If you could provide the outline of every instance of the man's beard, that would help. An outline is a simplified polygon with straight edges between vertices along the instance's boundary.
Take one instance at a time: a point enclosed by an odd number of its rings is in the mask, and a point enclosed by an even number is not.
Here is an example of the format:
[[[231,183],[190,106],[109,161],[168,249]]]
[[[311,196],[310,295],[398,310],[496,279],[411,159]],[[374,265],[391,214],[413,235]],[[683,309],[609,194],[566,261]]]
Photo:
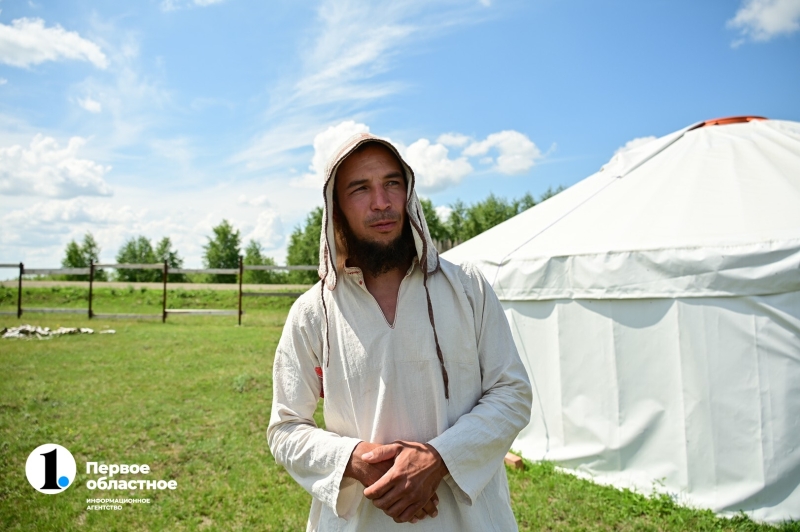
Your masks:
[[[401,235],[386,244],[359,238],[354,233],[343,213],[339,212],[337,227],[341,232],[346,248],[347,256],[365,272],[371,276],[375,277],[388,272],[396,268],[407,268],[415,255],[416,250],[410,224],[406,217]]]

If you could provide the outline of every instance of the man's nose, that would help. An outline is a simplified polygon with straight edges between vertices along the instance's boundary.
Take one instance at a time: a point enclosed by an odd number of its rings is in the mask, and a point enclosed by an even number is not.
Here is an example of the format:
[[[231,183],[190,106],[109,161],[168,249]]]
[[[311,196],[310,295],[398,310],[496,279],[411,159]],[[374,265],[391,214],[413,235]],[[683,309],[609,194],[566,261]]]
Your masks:
[[[388,209],[391,205],[387,191],[382,187],[375,187],[372,197],[372,206],[373,210],[384,210]]]

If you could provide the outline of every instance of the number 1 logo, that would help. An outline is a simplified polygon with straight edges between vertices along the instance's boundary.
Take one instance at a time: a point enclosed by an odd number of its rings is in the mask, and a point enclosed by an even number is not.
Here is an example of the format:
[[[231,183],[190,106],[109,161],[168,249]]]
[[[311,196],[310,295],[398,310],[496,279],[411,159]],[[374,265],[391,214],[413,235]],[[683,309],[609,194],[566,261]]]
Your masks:
[[[71,453],[65,447],[55,444],[46,444],[38,447],[29,455],[26,464],[26,475],[31,486],[41,493],[50,494],[59,493],[71,485],[75,478],[76,472],[76,463]]]

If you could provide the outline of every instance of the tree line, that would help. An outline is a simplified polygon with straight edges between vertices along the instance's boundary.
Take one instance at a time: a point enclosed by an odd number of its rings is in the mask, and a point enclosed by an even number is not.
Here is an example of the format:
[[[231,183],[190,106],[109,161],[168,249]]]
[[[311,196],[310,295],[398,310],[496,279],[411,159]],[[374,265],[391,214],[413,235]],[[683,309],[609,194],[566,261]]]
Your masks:
[[[422,199],[421,203],[432,238],[439,243],[446,242],[454,245],[463,242],[561,192],[564,188],[560,186],[554,190],[550,188],[536,200],[530,193],[511,201],[491,194],[484,200],[468,205],[459,200],[449,206],[450,213],[446,220],[440,220],[430,199]],[[263,247],[257,240],[251,239],[242,251],[241,233],[226,220],[214,227],[203,248],[203,263],[205,268],[236,269],[241,255],[245,265],[275,265],[274,259],[264,254]],[[164,237],[154,245],[147,237],[141,235],[127,239],[116,255],[116,263],[142,264],[167,263],[170,269],[183,268],[183,260],[168,237]],[[303,223],[295,228],[289,238],[286,261],[288,265],[318,265],[319,241],[322,223],[322,207],[317,207],[309,213]],[[88,231],[80,243],[73,240],[67,244],[61,265],[66,268],[84,268],[99,261],[100,248],[92,234]],[[313,284],[318,280],[316,271],[296,271],[284,272],[272,270],[259,271],[245,270],[242,282],[249,284]],[[129,282],[159,282],[162,278],[161,270],[132,270],[122,269],[115,272],[114,280]],[[214,274],[199,276],[169,273],[169,282],[188,282],[235,283],[236,275]],[[95,273],[95,280],[109,280],[108,273],[99,268]],[[64,276],[70,280],[89,280],[85,275]]]
[[[183,269],[183,259],[173,245],[169,237],[164,237],[154,246],[148,237],[140,235],[126,240],[116,255],[116,264],[144,264],[167,263],[169,269]],[[204,247],[203,260],[204,268],[223,269],[237,269],[239,257],[242,253],[240,231],[234,228],[226,219],[217,226],[212,228],[212,233]],[[101,249],[91,232],[87,232],[80,243],[73,240],[67,244],[61,267],[70,268],[87,268],[92,263],[98,263]],[[113,276],[113,280],[127,282],[160,282],[162,278],[162,271],[152,269],[118,269]],[[186,282],[233,283],[237,281],[236,275],[215,274],[192,276],[191,279],[182,273],[168,273],[168,282]],[[279,284],[287,282],[286,273],[271,271],[248,271],[244,271],[243,282],[255,284]],[[272,258],[264,255],[262,246],[257,240],[251,240],[244,250],[243,263],[247,265],[276,265]],[[95,269],[94,279],[101,281],[109,280],[109,275],[101,269]],[[66,275],[66,280],[89,280],[87,275]]]
[[[517,199],[510,200],[490,194],[485,200],[468,205],[459,200],[449,206],[452,211],[446,220],[440,219],[432,202],[426,198],[420,200],[426,221],[432,238],[440,243],[447,242],[453,245],[463,242],[542,202],[564,190],[563,185],[554,189],[549,187],[539,198],[537,202],[529,192]],[[308,214],[303,224],[295,228],[290,237],[287,252],[287,264],[318,264],[319,244],[323,211],[321,207],[317,207]],[[309,284],[318,281],[317,273],[313,271],[297,271],[289,273],[289,282]]]

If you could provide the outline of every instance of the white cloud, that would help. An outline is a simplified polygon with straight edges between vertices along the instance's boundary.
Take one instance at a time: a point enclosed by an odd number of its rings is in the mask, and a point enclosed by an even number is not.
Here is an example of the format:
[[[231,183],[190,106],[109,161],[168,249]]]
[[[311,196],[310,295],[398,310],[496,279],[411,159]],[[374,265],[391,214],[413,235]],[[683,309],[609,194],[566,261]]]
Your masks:
[[[5,78],[0,78],[0,86],[7,84],[8,80]]]
[[[177,163],[184,173],[189,173],[194,157],[194,150],[189,139],[182,137],[175,138],[167,138],[153,139],[149,144],[154,153],[167,160]]]
[[[738,29],[743,38],[733,43],[737,46],[745,40],[760,41],[767,41],[778,35],[789,34],[800,29],[800,0],[744,0],[743,4],[736,13],[734,17],[726,23],[729,28]]]
[[[28,148],[18,145],[0,148],[0,193],[11,195],[43,196],[61,198],[81,196],[108,196],[113,193],[103,177],[111,168],[87,159],[77,158],[78,151],[87,141],[80,137],[72,137],[66,147],[62,149],[54,138],[36,134]]]
[[[179,190],[163,190],[157,195],[131,178],[116,186],[114,197],[85,197],[66,200],[47,200],[0,195],[0,262],[23,262],[30,267],[56,266],[61,261],[66,243],[71,239],[79,240],[90,230],[102,248],[101,260],[112,262],[125,240],[141,234],[155,242],[165,236],[169,237],[189,268],[202,267],[203,248],[212,227],[227,219],[240,230],[245,245],[248,238],[255,238],[261,242],[267,253],[280,263],[284,260],[287,241],[284,229],[302,222],[310,210],[318,204],[319,192],[305,194],[287,186],[285,181],[264,176],[230,182],[219,182],[210,187],[197,183]],[[243,195],[261,204],[260,197],[268,196],[273,206],[240,206],[237,200]]]
[[[167,12],[195,6],[204,7],[220,3],[226,0],[162,0],[160,6],[161,10]]]
[[[260,169],[273,165],[276,157],[286,158],[288,152],[308,145],[313,137],[307,134],[318,131],[323,124],[336,123],[346,117],[357,117],[359,110],[370,108],[378,100],[402,91],[408,84],[402,81],[387,80],[385,74],[393,68],[398,57],[415,52],[415,46],[459,26],[471,24],[486,16],[485,9],[478,4],[437,0],[432,1],[412,0],[378,3],[359,0],[322,0],[317,11],[316,24],[308,32],[315,37],[299,52],[299,66],[297,72],[276,86],[269,96],[270,106],[266,114],[266,132],[255,137],[250,145],[233,159],[247,163],[248,169]]]
[[[294,86],[291,97],[294,102],[301,100],[314,106],[340,101],[371,100],[398,91],[396,85],[367,82],[389,68],[390,61],[403,43],[416,31],[416,27],[407,21],[410,5],[399,2],[377,6],[354,0],[327,0],[322,3],[318,12],[322,27],[314,47],[304,55],[305,73]]]
[[[269,206],[268,195],[262,195],[252,198],[245,194],[241,194],[238,198],[237,202],[242,205],[246,205],[258,207],[263,206]]]
[[[447,222],[451,215],[454,210],[448,206],[444,205],[438,205],[435,209],[436,214],[440,221]]]
[[[446,133],[439,136],[436,143],[442,144],[446,146],[453,147],[464,147],[472,141],[471,137],[458,133]]]
[[[140,57],[140,34],[135,31],[122,28],[115,22],[108,22],[93,16],[92,21],[92,32],[108,56],[110,65],[106,73],[87,77],[70,87],[70,99],[76,103],[87,96],[101,104],[102,120],[97,120],[92,123],[94,147],[110,153],[121,147],[151,148],[158,151],[163,147],[181,149],[180,140],[176,142],[162,136],[174,119],[175,115],[185,110],[183,102],[174,102],[172,92],[164,87],[166,76],[164,67],[144,63]]]
[[[22,67],[27,67],[47,61],[55,61],[65,59],[89,61],[98,68],[105,69],[108,65],[108,59],[97,44],[82,37],[76,32],[67,31],[58,24],[47,29],[43,20],[38,18],[21,18],[12,21],[11,25],[0,24],[0,62],[13,66]]]
[[[30,267],[49,267],[58,265],[63,255],[65,246],[69,240],[80,241],[87,232],[91,232],[101,248],[100,258],[102,262],[114,262],[114,257],[125,241],[132,237],[143,235],[155,241],[165,236],[169,236],[183,258],[187,252],[201,253],[202,234],[195,233],[185,219],[176,220],[170,215],[154,215],[146,209],[137,210],[126,204],[115,204],[115,201],[102,198],[75,198],[67,200],[51,200],[35,203],[25,208],[12,211],[0,218],[0,223],[6,230],[0,232],[0,247],[5,257],[23,261]],[[197,258],[195,267],[200,265]]]
[[[282,218],[276,209],[268,208],[259,211],[255,221],[240,211],[232,216],[230,209],[208,212],[203,218],[195,220],[193,225],[186,228],[183,232],[187,239],[192,239],[199,256],[195,262],[200,263],[203,250],[197,244],[204,244],[212,233],[212,229],[220,223],[224,217],[240,234],[243,248],[251,240],[255,240],[261,244],[264,250],[273,252],[281,247],[285,242]],[[191,251],[192,246],[187,244],[186,249]]]
[[[414,169],[419,189],[428,192],[437,191],[459,183],[475,170],[467,157],[483,156],[479,161],[483,164],[494,164],[492,170],[507,174],[515,174],[525,172],[533,166],[536,160],[543,156],[533,142],[521,133],[514,131],[504,131],[490,135],[483,141],[478,142],[465,135],[453,132],[440,135],[434,144],[424,137],[407,146],[400,142],[393,142],[410,166]],[[351,119],[325,129],[314,137],[314,151],[309,171],[291,181],[292,186],[319,189],[322,185],[327,164],[337,148],[346,140],[355,134],[370,131],[369,125]],[[460,147],[467,146],[459,157],[451,158],[448,147]],[[485,155],[491,150],[497,150],[497,159]]]
[[[257,240],[267,250],[276,248],[283,242],[284,238],[283,230],[281,220],[279,214],[274,210],[268,209],[260,212],[254,227],[241,241],[245,243],[251,240]]]
[[[84,109],[89,112],[94,113],[100,113],[102,110],[102,106],[100,102],[94,100],[90,97],[87,97],[83,99],[78,98],[78,104]]]
[[[315,29],[317,37],[312,46],[302,53],[303,68],[297,81],[290,86],[284,105],[306,105],[314,107],[335,102],[351,102],[361,107],[367,101],[394,93],[402,88],[403,84],[375,81],[377,76],[389,70],[398,55],[408,52],[413,41],[420,42],[458,25],[469,23],[474,12],[479,17],[485,16],[477,6],[461,5],[446,1],[405,1],[377,3],[360,0],[323,0],[317,12],[319,27]]]
[[[506,130],[496,133],[490,134],[484,141],[474,142],[463,151],[464,156],[473,156],[486,155],[491,149],[496,149],[499,154],[496,160],[495,170],[505,174],[515,174],[522,173],[530,169],[535,164],[536,160],[543,157],[539,149],[525,134],[512,130]]]
[[[48,224],[56,222],[61,222],[73,224],[83,222],[96,224],[125,223],[132,221],[137,217],[129,206],[118,208],[106,202],[100,203],[95,203],[83,198],[75,198],[68,200],[50,200],[36,203],[25,209],[14,211],[4,216],[4,220],[15,225],[31,221]]]
[[[3,216],[2,223],[7,230],[0,232],[0,241],[5,246],[38,247],[42,248],[66,243],[70,239],[78,240],[89,230],[96,236],[103,234],[105,242],[109,232],[125,231],[142,217],[143,213],[136,213],[128,206],[116,207],[107,202],[100,203],[82,198],[74,198],[69,200],[52,200],[36,203],[26,208],[13,211]]]
[[[347,139],[358,133],[369,132],[369,127],[365,124],[356,122],[352,120],[347,120],[326,129],[315,136],[313,141],[314,153],[309,168],[310,172],[292,181],[293,185],[298,186],[321,189],[325,175],[326,166],[329,160],[334,154],[335,150],[341,146]]]
[[[429,191],[440,190],[454,184],[458,184],[464,177],[472,172],[473,168],[464,156],[456,159],[450,159],[448,150],[446,146],[438,143],[432,144],[425,138],[418,140],[407,147],[404,151],[404,157],[415,173],[417,187],[422,190]]]
[[[618,148],[614,153],[615,156],[619,153],[633,149],[634,149],[649,143],[654,140],[656,140],[656,136],[648,136],[644,137],[635,138],[629,141],[624,145]]]

